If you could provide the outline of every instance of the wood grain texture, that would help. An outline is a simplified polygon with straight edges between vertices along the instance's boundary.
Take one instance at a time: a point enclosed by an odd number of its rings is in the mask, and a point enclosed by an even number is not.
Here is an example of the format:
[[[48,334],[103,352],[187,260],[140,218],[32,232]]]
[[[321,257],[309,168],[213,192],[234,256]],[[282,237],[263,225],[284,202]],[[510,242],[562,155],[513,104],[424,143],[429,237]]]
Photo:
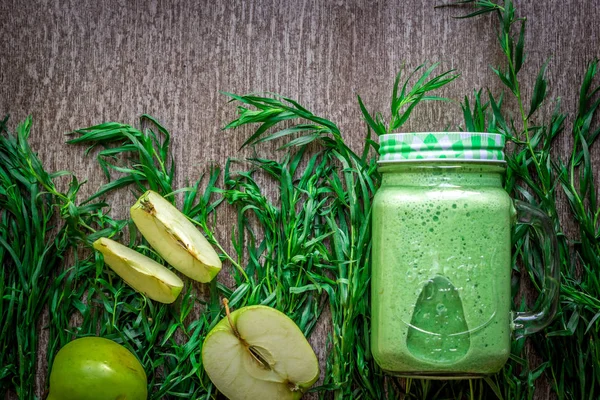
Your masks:
[[[385,110],[394,76],[404,62],[411,68],[427,60],[441,62],[443,68],[456,68],[463,76],[442,93],[458,100],[481,86],[498,92],[502,89],[487,66],[503,60],[495,41],[495,22],[492,17],[456,21],[450,17],[462,11],[451,9],[433,9],[439,3],[425,0],[403,1],[330,1],[308,0],[204,1],[192,2],[124,0],[94,1],[57,0],[33,1],[0,0],[0,113],[11,113],[13,123],[32,113],[34,120],[32,143],[49,170],[69,169],[88,180],[85,196],[104,182],[97,165],[82,156],[82,151],[64,145],[64,132],[108,120],[134,123],[141,113],[153,114],[173,133],[175,158],[178,162],[177,183],[183,185],[186,178],[195,179],[212,163],[223,164],[229,156],[244,156],[237,151],[249,131],[221,132],[220,128],[233,117],[234,109],[218,91],[236,92],[273,91],[296,99],[316,113],[336,122],[352,146],[359,147],[365,131],[355,97],[359,93],[371,109]],[[549,76],[552,96],[562,96],[565,110],[574,113],[579,83],[588,61],[600,55],[600,8],[595,0],[550,0],[543,2],[520,1],[517,5],[519,14],[528,16],[527,40],[529,56],[523,72],[529,89],[540,66],[550,56]],[[416,111],[406,130],[437,130],[460,123],[460,110],[456,104],[428,104]],[[217,237],[225,243],[234,220],[232,211],[221,212]],[[311,339],[323,363],[327,323],[322,323]],[[113,213],[121,217],[132,200],[126,192],[113,197]],[[571,141],[567,133],[557,141],[556,156],[566,155]],[[536,399],[550,398],[550,387],[546,383],[537,388]],[[593,152],[594,168],[600,168],[599,146]],[[44,384],[45,364],[40,360],[39,386]],[[563,201],[560,206],[564,216],[568,205]],[[273,148],[263,147],[258,150],[269,154]]]

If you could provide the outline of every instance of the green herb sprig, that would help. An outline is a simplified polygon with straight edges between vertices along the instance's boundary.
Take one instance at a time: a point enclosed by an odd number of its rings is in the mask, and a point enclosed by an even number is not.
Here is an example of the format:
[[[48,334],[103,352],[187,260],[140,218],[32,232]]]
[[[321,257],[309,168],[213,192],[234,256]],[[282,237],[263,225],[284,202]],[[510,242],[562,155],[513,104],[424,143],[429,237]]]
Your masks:
[[[34,156],[27,143],[30,124],[30,119],[19,125],[15,135],[7,131],[7,116],[0,124],[0,264],[3,270],[0,276],[0,317],[3,322],[0,332],[0,396],[5,396],[8,390],[14,386],[19,397],[23,399],[34,399],[36,356],[38,352],[38,338],[37,331],[38,321],[47,299],[47,294],[44,289],[49,282],[52,274],[58,266],[58,259],[62,254],[62,249],[56,249],[54,243],[49,239],[53,212],[51,196],[43,193],[31,171],[28,161]]]
[[[96,204],[80,209],[69,203],[68,199],[78,188],[77,180],[72,181],[68,194],[59,193],[55,188],[54,180],[65,173],[48,174],[44,169],[39,159],[28,144],[32,121],[30,117],[17,126],[15,134],[9,131],[6,117],[0,124],[0,263],[2,270],[0,277],[0,319],[3,325],[0,329],[0,396],[4,397],[8,391],[14,388],[18,397],[22,399],[35,399],[35,377],[39,347],[39,319],[51,296],[47,289],[53,282],[53,277],[60,272],[61,264],[72,242],[71,229],[73,224],[85,226],[83,222],[85,218],[104,206]],[[59,206],[61,216],[69,223],[60,229],[55,226],[56,220],[55,205]]]
[[[446,71],[438,75],[431,77],[432,74],[439,65],[439,63],[434,63],[422,73],[414,84],[409,88],[408,86],[414,76],[426,66],[425,64],[420,65],[413,70],[406,79],[400,90],[400,85],[404,67],[401,68],[396,77],[393,88],[391,100],[390,121],[387,126],[381,113],[376,113],[373,117],[368,111],[359,95],[357,96],[360,107],[366,122],[373,131],[378,135],[382,135],[387,133],[391,133],[399,129],[409,118],[414,108],[420,103],[426,101],[451,101],[446,98],[427,94],[449,84],[460,76],[459,74],[453,74],[454,70]]]
[[[263,239],[258,247],[266,250],[250,257],[257,262],[262,255],[265,267],[274,266],[274,276],[285,277],[290,275],[288,268],[300,268],[299,278],[305,275],[301,286],[282,281],[273,283],[282,290],[275,303],[292,315],[306,334],[311,333],[304,328],[306,312],[299,314],[288,308],[296,303],[298,294],[311,293],[310,303],[318,304],[321,294],[326,292],[332,317],[331,350],[323,386],[314,390],[332,389],[335,398],[346,398],[353,393],[379,399],[384,386],[376,383],[382,379],[374,374],[376,369],[370,356],[368,344],[364,335],[367,331],[369,265],[370,247],[370,199],[380,180],[373,163],[366,158],[370,145],[368,141],[363,156],[359,156],[347,147],[337,126],[333,122],[314,115],[294,101],[284,98],[229,95],[242,104],[238,109],[239,117],[225,127],[230,128],[258,122],[259,127],[244,145],[248,145],[281,138],[290,134],[300,134],[283,145],[282,149],[294,147],[295,153],[285,153],[281,164],[272,160],[256,159],[250,161],[280,182],[281,209],[275,212],[283,218],[258,215],[267,208],[257,203],[254,208]],[[232,205],[240,202],[238,209],[244,211],[248,205],[241,199],[241,191],[225,192]],[[265,129],[276,126],[274,122],[293,120],[299,120],[298,124],[269,132]],[[312,156],[307,155],[307,145],[315,140],[321,144],[320,150]],[[242,223],[252,238],[257,237],[243,218]],[[256,193],[259,188],[245,186],[245,193]],[[311,314],[310,326],[314,325],[320,312]],[[244,182],[250,178],[247,174],[240,174]],[[304,161],[307,165],[301,170],[297,169]]]

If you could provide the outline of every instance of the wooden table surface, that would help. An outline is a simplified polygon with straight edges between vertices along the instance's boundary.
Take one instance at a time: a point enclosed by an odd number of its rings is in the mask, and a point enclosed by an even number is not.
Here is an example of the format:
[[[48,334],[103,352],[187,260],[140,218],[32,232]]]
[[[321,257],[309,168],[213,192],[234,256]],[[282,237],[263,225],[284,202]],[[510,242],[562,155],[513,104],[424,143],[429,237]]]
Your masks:
[[[31,141],[49,171],[67,169],[88,180],[87,194],[104,182],[97,164],[83,157],[81,150],[64,145],[64,132],[108,120],[134,124],[141,113],[154,115],[173,133],[173,152],[178,164],[177,183],[183,185],[186,178],[195,179],[212,163],[223,164],[229,156],[240,156],[237,150],[250,131],[220,132],[220,128],[234,117],[234,108],[219,91],[241,93],[270,90],[294,98],[316,113],[336,122],[352,146],[359,147],[366,130],[355,98],[358,93],[372,109],[386,109],[394,76],[404,62],[411,68],[426,61],[440,61],[442,68],[456,68],[463,76],[441,93],[459,101],[476,88],[486,87],[498,94],[502,88],[488,66],[504,61],[495,38],[495,17],[486,16],[472,20],[451,19],[462,10],[433,8],[441,2],[423,0],[403,1],[330,1],[284,0],[175,2],[150,0],[77,1],[73,0],[0,1],[0,113],[10,113],[12,124],[30,114],[35,118]],[[527,43],[528,57],[523,73],[529,97],[538,68],[549,57],[550,96],[562,96],[564,109],[573,113],[583,72],[590,59],[600,56],[600,7],[595,0],[518,1],[518,14],[528,17]],[[457,104],[431,103],[416,111],[406,130],[441,130],[462,120]],[[220,214],[217,237],[226,242],[234,216],[231,211]],[[311,339],[323,363],[327,326],[321,326]],[[113,198],[113,214],[123,216],[131,195],[124,193]],[[568,153],[571,138],[567,132],[557,140],[556,156]],[[539,385],[535,395],[539,400],[550,397],[548,384]],[[600,168],[599,146],[593,152],[594,168]],[[45,366],[41,361],[39,379],[43,386]],[[565,201],[559,207],[564,211],[568,207]]]

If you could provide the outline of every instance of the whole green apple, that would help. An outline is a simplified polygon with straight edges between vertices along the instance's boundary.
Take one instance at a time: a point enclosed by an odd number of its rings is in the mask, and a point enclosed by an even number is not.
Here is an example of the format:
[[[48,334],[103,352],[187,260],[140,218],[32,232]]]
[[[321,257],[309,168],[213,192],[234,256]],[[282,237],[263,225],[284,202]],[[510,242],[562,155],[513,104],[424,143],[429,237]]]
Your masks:
[[[110,340],[99,337],[84,337],[73,341],[62,347],[55,357],[50,376],[50,388],[47,400],[147,400],[147,379],[144,369],[136,357],[124,347]]]

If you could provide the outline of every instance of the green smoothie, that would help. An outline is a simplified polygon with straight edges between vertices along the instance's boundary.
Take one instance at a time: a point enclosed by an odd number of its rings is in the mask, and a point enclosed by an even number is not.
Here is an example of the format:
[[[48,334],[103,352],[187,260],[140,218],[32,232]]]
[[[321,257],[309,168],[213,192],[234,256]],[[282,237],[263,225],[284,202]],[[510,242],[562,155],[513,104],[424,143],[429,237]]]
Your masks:
[[[382,164],[383,182],[374,199],[372,222],[373,254],[372,287],[372,352],[380,367],[390,374],[436,378],[479,376],[500,371],[510,353],[511,319],[510,281],[511,277],[511,228],[514,215],[511,199],[502,187],[503,167],[497,164],[437,161],[437,162]]]

